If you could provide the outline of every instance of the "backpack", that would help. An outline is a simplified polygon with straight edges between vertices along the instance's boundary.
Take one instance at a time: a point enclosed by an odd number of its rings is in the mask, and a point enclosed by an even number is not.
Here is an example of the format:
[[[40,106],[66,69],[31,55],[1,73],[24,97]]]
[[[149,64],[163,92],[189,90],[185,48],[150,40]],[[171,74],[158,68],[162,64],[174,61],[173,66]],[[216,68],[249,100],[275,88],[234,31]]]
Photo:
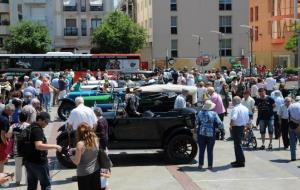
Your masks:
[[[17,149],[18,155],[24,159],[25,161],[30,155],[31,151],[30,151],[32,148],[32,143],[30,137],[31,135],[31,131],[34,127],[35,128],[39,126],[31,126],[31,125],[27,127],[20,131],[20,133],[17,137]]]

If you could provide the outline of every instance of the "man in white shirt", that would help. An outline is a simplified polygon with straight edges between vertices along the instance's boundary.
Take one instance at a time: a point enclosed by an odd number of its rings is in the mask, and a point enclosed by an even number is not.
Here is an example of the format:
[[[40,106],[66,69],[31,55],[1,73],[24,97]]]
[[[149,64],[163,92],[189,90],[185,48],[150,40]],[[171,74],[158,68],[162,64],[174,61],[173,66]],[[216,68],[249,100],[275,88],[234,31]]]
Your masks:
[[[272,91],[273,91],[276,84],[276,80],[272,77],[272,74],[270,74],[269,73],[268,78],[266,78],[264,83],[265,85],[265,87],[267,91],[267,95],[270,95]]]
[[[188,73],[187,75],[187,79],[186,80],[187,86],[195,86],[195,82],[194,75],[192,73]]]
[[[232,103],[234,107],[231,113],[230,118],[231,119],[230,123],[230,127],[232,130],[232,137],[234,142],[234,146],[236,161],[231,163],[232,167],[245,167],[245,159],[241,143],[244,131],[245,124],[246,125],[249,121],[249,112],[247,108],[241,104],[241,99],[239,96],[235,96],[232,101]]]
[[[278,115],[280,119],[280,126],[283,142],[285,150],[286,149],[289,147],[289,139],[288,134],[289,130],[288,125],[289,114],[288,113],[288,109],[291,104],[292,99],[290,97],[286,97],[284,101],[284,104],[280,106],[279,110],[278,111]]]
[[[95,128],[97,124],[97,118],[93,110],[90,108],[84,105],[84,101],[82,97],[77,97],[75,100],[76,105],[77,107],[71,111],[70,115],[67,121],[68,125],[68,127],[74,130],[76,130],[79,124],[83,122],[85,122],[89,124],[92,128]]]
[[[250,91],[246,90],[244,93],[244,96],[241,102],[242,104],[243,105],[248,109],[250,117],[251,116],[253,116],[255,109],[255,101],[250,95]]]
[[[179,94],[176,98],[174,105],[174,109],[179,109],[186,108],[186,96],[188,95],[188,91],[185,89],[183,89],[181,94]]]

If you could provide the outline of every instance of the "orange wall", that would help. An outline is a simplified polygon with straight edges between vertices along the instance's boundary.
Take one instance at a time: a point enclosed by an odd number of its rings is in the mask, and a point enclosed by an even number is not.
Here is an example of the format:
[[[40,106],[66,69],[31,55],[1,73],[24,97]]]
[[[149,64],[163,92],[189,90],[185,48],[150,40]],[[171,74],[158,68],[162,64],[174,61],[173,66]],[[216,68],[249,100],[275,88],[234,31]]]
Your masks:
[[[293,31],[281,30],[285,36],[277,37],[272,37],[272,33],[277,31],[272,26],[272,22],[279,21],[281,20],[281,24],[285,24],[290,25],[290,21],[284,18],[293,18],[293,0],[277,0],[281,2],[281,14],[288,13],[283,16],[272,16],[272,12],[274,11],[274,6],[272,6],[272,0],[249,0],[249,15],[250,13],[250,8],[253,7],[253,17],[254,19],[252,23],[249,19],[249,25],[258,27],[258,41],[253,40],[253,53],[255,57],[255,60],[258,65],[265,65],[269,68],[273,68],[273,56],[278,55],[287,55],[291,56],[291,62],[295,62],[291,52],[286,51],[284,48],[285,44],[289,38],[293,33]],[[258,21],[255,20],[255,6],[258,6]],[[278,13],[278,9],[275,13]],[[248,18],[250,19],[251,14]]]

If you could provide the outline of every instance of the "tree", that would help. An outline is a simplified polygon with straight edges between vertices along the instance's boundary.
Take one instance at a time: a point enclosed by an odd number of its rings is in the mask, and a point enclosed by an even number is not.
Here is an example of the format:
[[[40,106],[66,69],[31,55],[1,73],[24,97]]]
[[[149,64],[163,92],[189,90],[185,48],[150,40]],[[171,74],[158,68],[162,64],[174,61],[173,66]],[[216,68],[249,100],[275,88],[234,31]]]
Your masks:
[[[40,53],[45,53],[50,50],[51,39],[50,38],[47,27],[39,23],[30,21],[23,21],[19,23],[10,27],[10,35],[4,42],[4,47],[8,52],[13,53],[31,53],[35,54]]]
[[[298,36],[299,35],[295,34],[291,36],[286,43],[284,47],[285,49],[289,51],[296,52],[297,48]],[[297,25],[293,24],[289,26],[287,26],[293,29],[295,33],[295,29],[297,28],[299,31],[300,27],[298,24],[297,27],[294,27]]]
[[[146,41],[146,31],[140,26],[134,22],[127,16],[120,12],[116,11],[107,16],[101,25],[97,27],[93,33],[92,42],[96,45],[95,50],[98,53],[134,53],[141,49],[144,45]]]

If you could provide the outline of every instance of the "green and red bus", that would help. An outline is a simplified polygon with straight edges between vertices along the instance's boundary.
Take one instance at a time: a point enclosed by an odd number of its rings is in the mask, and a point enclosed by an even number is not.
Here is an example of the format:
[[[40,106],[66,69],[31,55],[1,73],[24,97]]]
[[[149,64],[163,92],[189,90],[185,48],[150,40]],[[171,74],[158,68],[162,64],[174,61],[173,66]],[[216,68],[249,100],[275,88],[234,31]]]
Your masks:
[[[14,68],[30,69],[34,72],[44,73],[51,72],[56,72],[68,70],[72,69],[74,71],[75,75],[74,79],[77,80],[81,76],[88,70],[95,73],[99,68],[102,72],[106,71],[110,74],[117,72],[136,72],[140,70],[147,70],[148,68],[144,66],[141,61],[141,54],[74,54],[70,52],[49,52],[45,54],[0,54],[0,61],[1,69]]]

